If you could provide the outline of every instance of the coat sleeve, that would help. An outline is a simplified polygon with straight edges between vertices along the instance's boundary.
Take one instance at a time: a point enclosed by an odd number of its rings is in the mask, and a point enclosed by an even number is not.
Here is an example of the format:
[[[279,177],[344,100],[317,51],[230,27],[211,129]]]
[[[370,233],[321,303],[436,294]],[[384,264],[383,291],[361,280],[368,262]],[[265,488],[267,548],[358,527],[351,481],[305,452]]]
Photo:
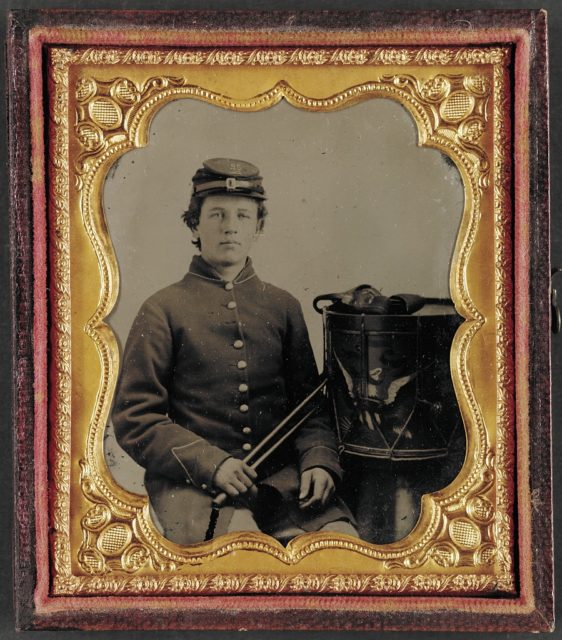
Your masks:
[[[124,352],[120,377],[118,382],[112,416],[116,437],[123,449],[139,464],[152,473],[186,481],[204,489],[211,486],[216,469],[230,454],[213,445],[187,428],[173,422],[168,416],[169,398],[168,392],[170,376],[174,366],[174,353],[172,333],[166,313],[157,302],[149,299],[141,308],[131,328]]]
[[[296,406],[319,385],[320,379],[300,303],[291,296],[288,308],[286,341],[284,347],[284,358],[286,389],[292,406]],[[329,471],[339,480],[342,475],[334,430],[331,423],[326,402],[323,402],[318,412],[299,429],[294,441],[298,456],[300,472],[315,467],[323,467]]]

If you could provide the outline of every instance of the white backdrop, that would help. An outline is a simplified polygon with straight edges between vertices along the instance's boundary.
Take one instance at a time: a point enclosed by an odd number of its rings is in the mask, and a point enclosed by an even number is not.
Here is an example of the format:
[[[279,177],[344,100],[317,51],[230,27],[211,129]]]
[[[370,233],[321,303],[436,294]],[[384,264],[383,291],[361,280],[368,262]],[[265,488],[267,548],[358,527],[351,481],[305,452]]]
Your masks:
[[[119,301],[109,320],[121,341],[125,340],[133,318],[143,300],[158,289],[182,278],[193,254],[190,232],[179,219],[189,200],[191,176],[206,158],[223,156],[244,159],[256,164],[263,174],[269,212],[265,230],[251,254],[260,278],[287,289],[302,302],[317,357],[322,357],[321,317],[312,310],[312,298],[328,291],[342,291],[362,283],[371,283],[385,293],[411,292],[434,296],[449,296],[448,281],[451,254],[462,211],[463,192],[458,171],[437,151],[417,147],[417,132],[413,121],[404,108],[390,100],[374,99],[334,113],[308,113],[282,103],[266,111],[248,114],[229,111],[192,100],[175,101],[162,109],[153,120],[148,147],[128,153],[114,167],[105,185],[104,206],[120,269],[121,287]]]

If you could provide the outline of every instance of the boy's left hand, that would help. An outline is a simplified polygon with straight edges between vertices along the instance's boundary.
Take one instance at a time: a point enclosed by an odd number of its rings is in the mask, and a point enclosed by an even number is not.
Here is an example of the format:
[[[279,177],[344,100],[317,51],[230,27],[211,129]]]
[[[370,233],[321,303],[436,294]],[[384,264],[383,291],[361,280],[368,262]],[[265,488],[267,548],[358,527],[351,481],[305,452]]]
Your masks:
[[[302,510],[311,506],[325,505],[334,492],[335,488],[335,483],[330,473],[322,467],[314,467],[303,472],[301,476],[299,498],[299,506]]]

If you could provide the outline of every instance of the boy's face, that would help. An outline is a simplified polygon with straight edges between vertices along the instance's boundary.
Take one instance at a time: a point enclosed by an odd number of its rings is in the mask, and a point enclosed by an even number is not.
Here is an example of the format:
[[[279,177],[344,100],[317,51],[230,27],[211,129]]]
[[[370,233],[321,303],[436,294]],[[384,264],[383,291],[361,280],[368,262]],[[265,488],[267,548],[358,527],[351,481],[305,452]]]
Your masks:
[[[193,231],[194,237],[200,240],[202,257],[220,273],[221,269],[237,266],[243,267],[252,245],[259,231],[259,227],[257,218],[258,204],[255,199],[239,195],[220,194],[206,196],[202,205],[199,224]]]

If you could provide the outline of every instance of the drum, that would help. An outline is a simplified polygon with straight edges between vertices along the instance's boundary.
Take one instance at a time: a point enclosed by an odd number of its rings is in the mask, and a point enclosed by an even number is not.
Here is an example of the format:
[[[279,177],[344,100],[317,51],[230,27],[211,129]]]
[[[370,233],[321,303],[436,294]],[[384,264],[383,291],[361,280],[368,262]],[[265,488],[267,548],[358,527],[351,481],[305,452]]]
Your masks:
[[[314,308],[323,315],[325,356],[329,400],[339,443],[344,474],[343,495],[357,517],[361,537],[376,542],[388,542],[398,539],[414,526],[418,514],[421,494],[441,488],[450,482],[460,470],[465,453],[465,435],[450,373],[450,353],[453,337],[462,320],[450,300],[408,295],[385,297],[367,284],[342,294],[326,294],[315,299]],[[400,513],[400,504],[406,505],[407,517]]]

